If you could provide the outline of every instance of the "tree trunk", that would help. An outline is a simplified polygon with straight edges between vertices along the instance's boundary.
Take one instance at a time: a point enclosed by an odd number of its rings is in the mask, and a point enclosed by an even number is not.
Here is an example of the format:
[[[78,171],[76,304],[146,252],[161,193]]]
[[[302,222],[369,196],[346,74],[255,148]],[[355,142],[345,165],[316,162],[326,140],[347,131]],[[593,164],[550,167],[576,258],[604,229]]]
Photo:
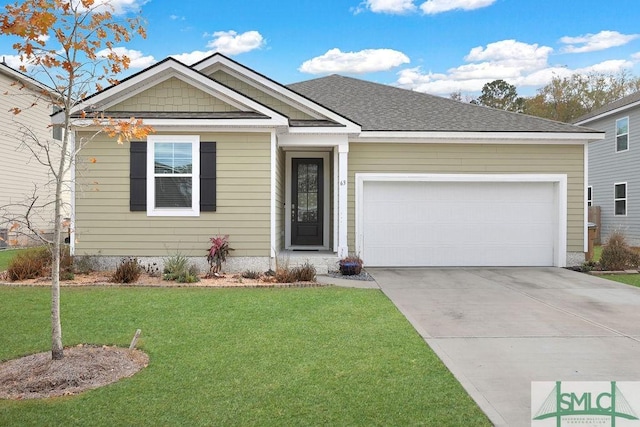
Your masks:
[[[60,316],[60,264],[61,246],[60,242],[61,236],[62,219],[61,210],[61,195],[63,175],[57,176],[56,191],[54,233],[52,249],[52,275],[51,298],[51,315],[52,337],[52,346],[51,351],[53,360],[60,360],[64,357],[62,339],[62,332]],[[60,162],[63,167],[65,155],[63,151]]]
[[[52,344],[51,351],[53,360],[61,360],[64,356],[62,340],[62,332],[60,314],[60,270],[62,219],[62,189],[64,184],[69,141],[69,128],[68,124],[70,121],[68,103],[65,115],[65,126],[56,179],[55,207],[54,220],[54,232],[52,250],[52,275],[51,298],[51,316]]]

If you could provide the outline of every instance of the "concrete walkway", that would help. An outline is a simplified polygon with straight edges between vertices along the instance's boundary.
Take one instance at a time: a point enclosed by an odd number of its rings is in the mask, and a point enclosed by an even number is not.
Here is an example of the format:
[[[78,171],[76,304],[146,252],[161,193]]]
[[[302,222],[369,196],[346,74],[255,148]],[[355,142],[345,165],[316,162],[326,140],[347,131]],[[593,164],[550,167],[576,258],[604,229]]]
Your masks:
[[[640,289],[596,277],[557,268],[517,268],[377,269],[367,268],[382,290],[401,311],[452,372],[496,426],[531,426],[531,381],[640,381]]]

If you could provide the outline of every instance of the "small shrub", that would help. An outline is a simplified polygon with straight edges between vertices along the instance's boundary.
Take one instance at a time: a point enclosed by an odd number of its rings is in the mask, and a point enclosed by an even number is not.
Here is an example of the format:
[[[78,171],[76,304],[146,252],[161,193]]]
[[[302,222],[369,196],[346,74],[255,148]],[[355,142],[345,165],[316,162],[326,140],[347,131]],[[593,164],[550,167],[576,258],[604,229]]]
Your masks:
[[[180,283],[193,283],[199,281],[197,266],[193,264],[189,265],[187,257],[177,252],[176,254],[166,259],[165,260],[165,265],[162,276],[164,280],[176,281]]]
[[[97,260],[93,256],[87,255],[77,256],[73,258],[72,263],[72,267],[74,272],[78,274],[88,274],[98,270],[97,264]]]
[[[215,277],[222,269],[222,263],[225,262],[230,252],[235,250],[229,247],[228,234],[223,236],[215,236],[210,239],[211,245],[207,252],[207,260],[210,266],[210,270],[207,276],[210,277]]]
[[[113,274],[110,281],[117,283],[131,283],[136,282],[143,270],[137,258],[130,257],[126,258],[123,258]]]
[[[166,280],[176,280],[180,276],[184,274],[188,269],[188,258],[180,253],[176,253],[176,254],[164,260],[163,279]]]
[[[259,279],[261,275],[260,272],[252,270],[245,270],[241,275],[242,278],[251,279]]]
[[[60,279],[64,281],[71,280],[72,280],[75,278],[75,274],[71,271],[62,271],[60,274]]]
[[[51,275],[52,253],[48,246],[40,246],[30,248],[20,251],[10,263],[8,267],[8,278],[12,281],[17,281],[42,277],[46,277]],[[68,245],[60,248],[60,278],[63,280],[68,280],[69,274],[73,274],[73,258],[70,254]]]
[[[160,270],[157,264],[158,263],[149,263],[143,266],[143,270],[151,277],[160,277],[161,275]]]
[[[304,265],[291,268],[287,266],[281,266],[277,267],[274,277],[276,282],[281,283],[292,283],[304,281],[314,281],[316,277],[316,271],[315,267],[307,262]]]
[[[200,280],[198,276],[199,272],[197,266],[192,263],[185,272],[176,278],[176,281],[180,283],[194,283]]]
[[[615,231],[610,236],[605,246],[603,247],[600,260],[600,265],[603,270],[610,271],[626,270],[632,268],[637,268],[640,263],[640,254],[639,254],[628,246],[623,233]]]
[[[316,270],[314,266],[307,262],[300,266],[294,268],[294,274],[296,278],[295,282],[296,281],[315,281],[316,277]]]
[[[52,261],[51,257],[51,253],[46,246],[40,246],[23,250],[18,253],[9,264],[7,271],[8,278],[12,281],[19,281],[28,279],[32,279],[40,277],[44,277],[49,273]]]

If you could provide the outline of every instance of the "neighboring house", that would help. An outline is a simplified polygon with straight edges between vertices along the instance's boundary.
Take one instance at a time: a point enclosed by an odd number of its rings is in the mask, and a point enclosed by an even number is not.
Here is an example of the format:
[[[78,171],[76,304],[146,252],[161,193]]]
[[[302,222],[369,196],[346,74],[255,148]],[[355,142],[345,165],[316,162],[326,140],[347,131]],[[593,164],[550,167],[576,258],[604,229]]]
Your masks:
[[[76,142],[88,140],[92,128],[83,128],[80,111],[102,111],[114,118],[140,117],[157,131],[143,140],[120,145],[104,134],[86,144],[77,167],[73,249],[77,255],[101,256],[113,261],[123,256],[164,257],[178,252],[190,256],[204,257],[211,235],[228,235],[233,252],[228,269],[268,268],[276,258],[300,261],[324,253],[332,262],[350,253],[360,254],[367,266],[563,266],[584,261],[585,244],[584,167],[587,142],[603,137],[598,131],[483,107],[337,75],[285,86],[222,55],[215,54],[189,67],[170,57],[88,98],[73,112],[80,122],[75,134]]]
[[[51,103],[42,97],[50,88],[0,62],[0,239],[0,247],[29,244],[38,241],[32,239],[32,235],[24,223],[25,215],[35,196],[39,197],[34,206],[43,205],[52,200],[55,193],[55,186],[50,185],[52,177],[49,168],[39,163],[33,154],[32,149],[42,154],[42,150],[38,149],[34,143],[36,138],[40,143],[52,142],[54,136],[50,116],[52,112]],[[49,237],[53,227],[53,205],[41,209],[33,208],[30,218],[33,228]],[[13,113],[17,107],[19,114]]]
[[[640,132],[640,92],[636,92],[579,118],[575,123],[607,133],[605,139],[589,144],[588,181],[587,205],[600,207],[601,235],[603,242],[612,231],[617,230],[624,233],[629,243],[636,246],[640,245]]]

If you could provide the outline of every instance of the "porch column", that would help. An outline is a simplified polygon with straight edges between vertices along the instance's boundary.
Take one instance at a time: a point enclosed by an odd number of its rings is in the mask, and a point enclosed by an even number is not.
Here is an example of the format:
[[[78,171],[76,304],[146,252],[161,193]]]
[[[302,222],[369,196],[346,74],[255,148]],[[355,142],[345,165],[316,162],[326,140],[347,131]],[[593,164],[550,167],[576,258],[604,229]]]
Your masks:
[[[345,257],[348,255],[347,230],[347,200],[348,178],[348,154],[349,148],[348,143],[338,145],[338,230],[338,249],[337,253],[339,258]]]

